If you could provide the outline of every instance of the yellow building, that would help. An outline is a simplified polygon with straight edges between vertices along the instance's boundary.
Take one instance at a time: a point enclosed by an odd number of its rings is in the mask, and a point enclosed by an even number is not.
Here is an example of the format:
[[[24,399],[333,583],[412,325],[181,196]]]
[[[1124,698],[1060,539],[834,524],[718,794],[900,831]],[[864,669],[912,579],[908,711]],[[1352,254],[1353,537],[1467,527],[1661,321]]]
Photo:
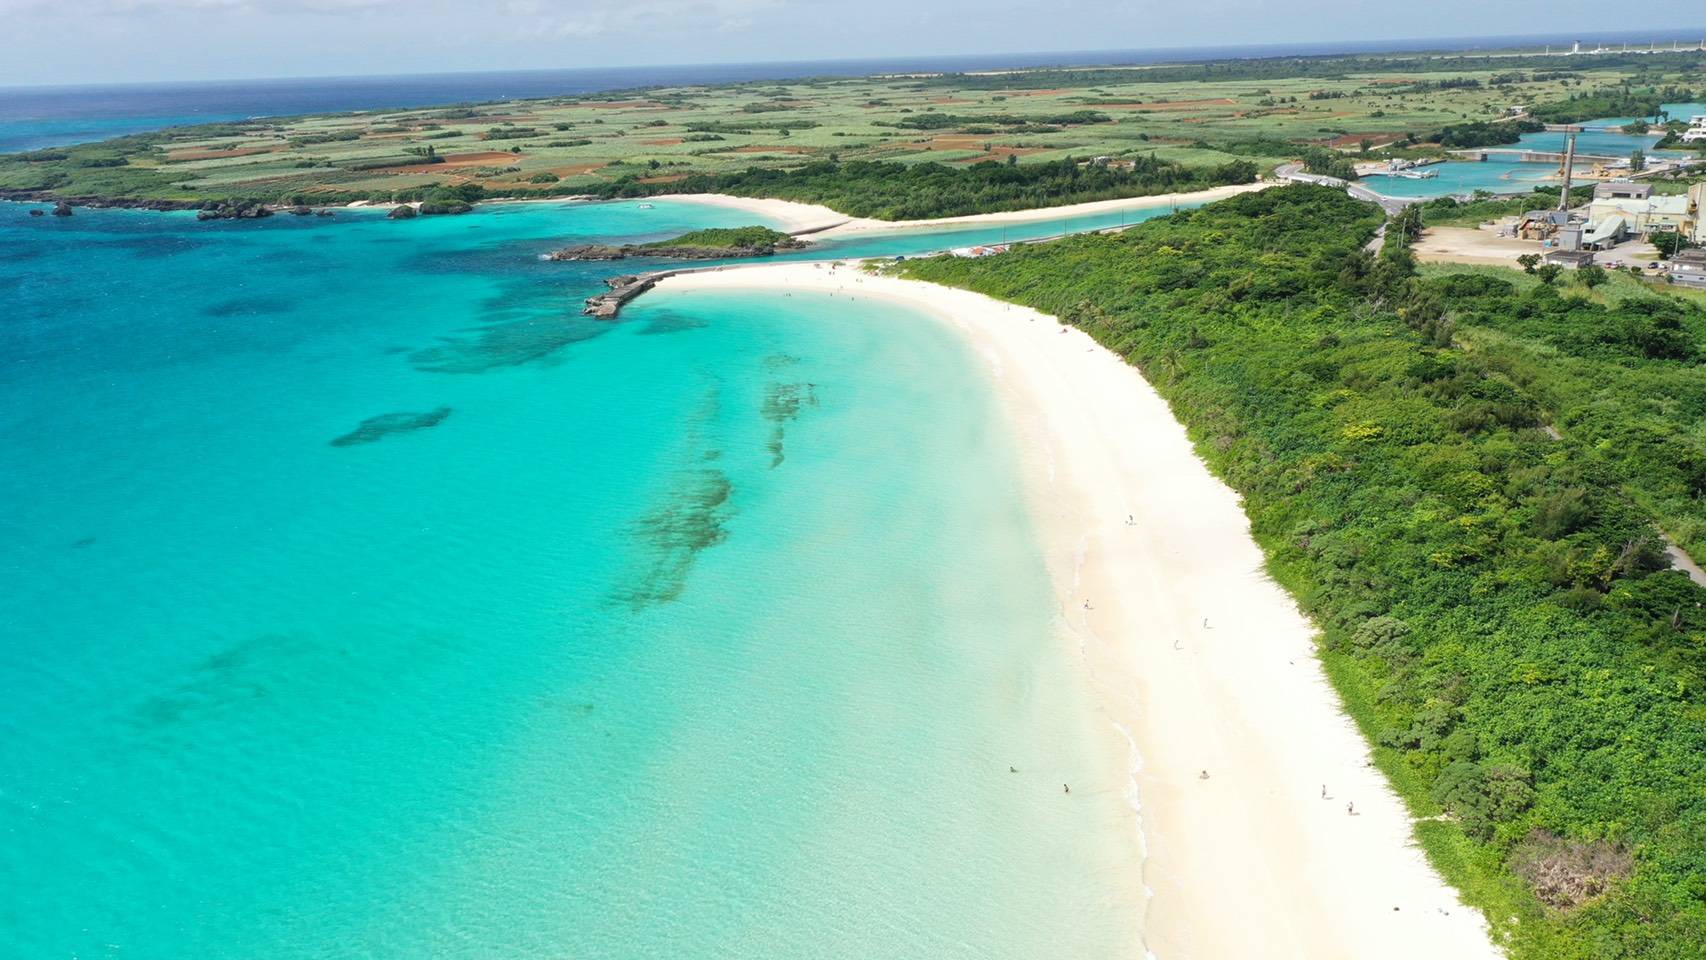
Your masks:
[[[1588,207],[1588,235],[1606,234],[1608,226],[1621,221],[1620,236],[1612,237],[1613,242],[1632,236],[1645,237],[1654,233],[1675,232],[1688,236],[1697,231],[1694,196],[1689,195],[1655,195],[1644,198],[1626,197],[1596,197]]]
[[[1692,240],[1697,244],[1706,245],[1706,182],[1694,184],[1687,195],[1692,208],[1693,220]]]

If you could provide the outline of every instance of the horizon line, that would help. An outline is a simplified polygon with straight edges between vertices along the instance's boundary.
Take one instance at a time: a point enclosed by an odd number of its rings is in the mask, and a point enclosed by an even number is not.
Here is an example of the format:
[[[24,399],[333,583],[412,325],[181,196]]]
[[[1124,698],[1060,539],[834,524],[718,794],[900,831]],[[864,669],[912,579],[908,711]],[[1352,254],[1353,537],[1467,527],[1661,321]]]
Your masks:
[[[1181,58],[1144,61],[1086,60],[1015,64],[1007,69],[1084,68],[1169,65],[1224,60],[1265,60],[1259,51],[1274,50],[1273,57],[1322,57],[1357,54],[1470,53],[1482,49],[1476,46],[1453,46],[1449,44],[1488,44],[1504,41],[1521,41],[1527,46],[1555,42],[1647,44],[1694,42],[1706,46],[1706,26],[1664,29],[1658,37],[1647,31],[1609,31],[1461,36],[1392,37],[1363,40],[1317,40],[1215,45],[1181,45],[1127,48],[940,53],[791,60],[729,60],[680,63],[641,63],[592,67],[536,67],[409,72],[337,74],[294,74],[252,77],[17,84],[0,86],[0,92],[202,86],[233,83],[251,84],[284,82],[366,80],[419,77],[490,76],[536,74],[584,74],[627,70],[870,64],[971,59],[1182,54]],[[1408,48],[1383,47],[1379,44],[1408,44]],[[1191,53],[1209,54],[1218,51],[1223,55],[1192,57]],[[1680,39],[1697,34],[1693,41]]]

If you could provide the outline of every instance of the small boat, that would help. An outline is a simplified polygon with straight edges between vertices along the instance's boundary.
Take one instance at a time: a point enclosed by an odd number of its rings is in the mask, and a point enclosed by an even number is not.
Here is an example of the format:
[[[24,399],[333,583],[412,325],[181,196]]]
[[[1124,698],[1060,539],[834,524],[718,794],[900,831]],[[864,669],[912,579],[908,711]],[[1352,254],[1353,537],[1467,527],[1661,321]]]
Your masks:
[[[641,203],[637,205],[637,209],[644,210],[649,210],[654,208],[654,205],[650,203]]]

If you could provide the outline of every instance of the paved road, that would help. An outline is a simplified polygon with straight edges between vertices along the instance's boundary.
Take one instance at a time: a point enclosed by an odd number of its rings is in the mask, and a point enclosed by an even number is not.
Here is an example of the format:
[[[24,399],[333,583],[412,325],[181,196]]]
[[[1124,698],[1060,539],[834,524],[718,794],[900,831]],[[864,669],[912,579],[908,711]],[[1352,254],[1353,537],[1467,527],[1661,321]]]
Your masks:
[[[1383,245],[1387,229],[1387,223],[1382,223],[1377,230],[1369,242],[1364,245],[1364,249],[1368,252],[1372,254],[1378,255]]]
[[[1366,188],[1334,177],[1304,173],[1300,163],[1288,163],[1275,167],[1274,175],[1278,178],[1344,189],[1353,198],[1379,205],[1389,216],[1396,215],[1416,200],[1412,199],[1385,197]]]
[[[1418,202],[1416,198],[1396,198],[1383,196],[1358,185],[1352,184],[1347,186],[1347,193],[1354,198],[1378,204],[1390,216],[1395,216],[1413,203]]]
[[[1277,166],[1274,171],[1274,175],[1279,178],[1331,187],[1347,187],[1347,181],[1339,178],[1303,172],[1303,165],[1299,163],[1289,163]]]

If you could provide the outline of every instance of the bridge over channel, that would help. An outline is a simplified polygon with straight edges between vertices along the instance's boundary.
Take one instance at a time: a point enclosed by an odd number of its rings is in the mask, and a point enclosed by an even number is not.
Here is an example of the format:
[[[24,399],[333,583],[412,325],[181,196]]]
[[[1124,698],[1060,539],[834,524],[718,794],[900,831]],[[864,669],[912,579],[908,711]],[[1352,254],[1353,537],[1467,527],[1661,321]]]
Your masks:
[[[1517,148],[1476,148],[1451,151],[1454,155],[1467,160],[1482,161],[1493,159],[1511,159],[1520,162],[1562,164],[1566,155],[1561,152],[1541,151]],[[1576,152],[1573,158],[1576,163],[1606,163],[1627,160],[1627,156],[1609,156]]]

